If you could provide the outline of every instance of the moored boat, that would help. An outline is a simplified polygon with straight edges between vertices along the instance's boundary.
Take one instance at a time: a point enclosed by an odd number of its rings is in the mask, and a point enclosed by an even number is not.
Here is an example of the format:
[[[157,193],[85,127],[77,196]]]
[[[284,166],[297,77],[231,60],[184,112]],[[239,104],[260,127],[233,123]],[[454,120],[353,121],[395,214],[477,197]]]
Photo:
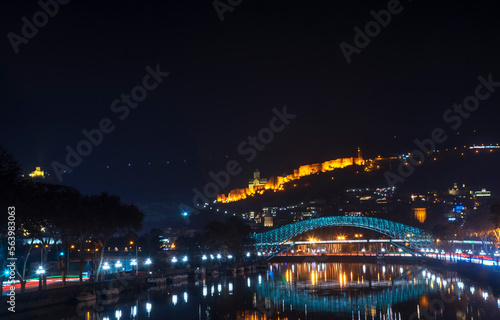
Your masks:
[[[80,293],[75,296],[75,299],[80,302],[96,300],[96,295],[93,293],[91,292],[85,291]]]

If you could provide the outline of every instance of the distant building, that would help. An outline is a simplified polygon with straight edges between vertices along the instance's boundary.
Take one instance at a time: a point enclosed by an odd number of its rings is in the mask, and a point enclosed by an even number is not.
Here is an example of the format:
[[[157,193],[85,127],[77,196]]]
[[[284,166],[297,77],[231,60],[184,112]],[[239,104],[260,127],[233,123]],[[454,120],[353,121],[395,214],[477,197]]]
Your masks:
[[[456,183],[455,182],[453,188],[449,189],[449,195],[458,196],[467,196],[471,194],[471,193],[470,189],[466,188],[465,184],[462,185],[462,187],[458,187],[458,184]]]
[[[253,174],[253,179],[251,179],[250,178],[248,187],[251,189],[252,189],[257,186],[265,186],[266,182],[267,184],[267,179],[265,178],[261,178],[260,175],[260,171],[257,169],[256,169]]]
[[[425,208],[412,208],[413,214],[415,219],[421,223],[424,223],[426,219],[427,213],[427,208],[423,207]]]
[[[29,174],[29,177],[35,179],[45,179],[44,171],[41,170],[41,167],[36,167],[34,171]]]
[[[483,190],[478,191],[474,191],[474,196],[479,197],[491,197],[491,191],[489,191],[484,188],[481,189]]]
[[[273,217],[271,213],[269,212],[268,211],[264,217],[264,227],[273,227],[274,223],[273,225]]]

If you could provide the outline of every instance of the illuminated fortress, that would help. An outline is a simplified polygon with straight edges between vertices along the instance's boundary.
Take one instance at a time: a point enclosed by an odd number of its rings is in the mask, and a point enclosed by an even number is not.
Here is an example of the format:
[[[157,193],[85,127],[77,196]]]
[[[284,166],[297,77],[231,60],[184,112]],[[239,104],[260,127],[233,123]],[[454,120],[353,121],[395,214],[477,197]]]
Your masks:
[[[254,174],[254,179],[251,180],[248,188],[234,189],[227,194],[221,194],[217,196],[217,202],[227,203],[244,199],[257,193],[261,194],[266,190],[284,190],[284,183],[299,179],[302,177],[315,174],[322,172],[332,171],[335,169],[343,168],[354,165],[365,165],[365,161],[362,157],[360,149],[358,147],[358,157],[342,158],[326,161],[322,163],[318,163],[300,166],[297,170],[296,168],[293,173],[286,176],[273,176],[266,181],[265,179],[260,179],[260,172],[256,171]]]

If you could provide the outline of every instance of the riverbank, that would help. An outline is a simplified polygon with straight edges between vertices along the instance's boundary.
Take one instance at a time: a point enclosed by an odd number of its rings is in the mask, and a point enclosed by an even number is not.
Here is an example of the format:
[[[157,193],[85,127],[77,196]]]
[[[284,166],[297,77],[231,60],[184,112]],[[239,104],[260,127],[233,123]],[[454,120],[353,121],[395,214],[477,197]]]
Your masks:
[[[243,272],[243,274],[249,270],[252,273],[259,269],[267,269],[267,263],[241,263],[229,265],[221,265],[207,266],[202,274],[194,268],[186,269],[168,269],[161,272],[150,274],[144,273],[137,276],[134,274],[122,274],[117,278],[115,273],[114,278],[99,282],[93,283],[84,282],[82,285],[74,284],[64,287],[52,287],[45,290],[29,291],[24,293],[16,292],[15,299],[15,306],[16,316],[19,316],[19,312],[23,313],[24,315],[43,310],[50,310],[51,307],[64,304],[76,304],[75,296],[84,291],[89,291],[116,288],[120,290],[119,297],[135,293],[157,284],[168,284],[187,281],[188,279],[191,281],[199,278],[222,275],[228,275],[234,268]],[[8,311],[10,296],[2,296],[1,302],[5,307],[0,310],[0,318],[14,313]],[[156,282],[151,280],[148,284],[148,279],[153,280],[164,280]]]
[[[81,285],[74,285],[63,287],[54,288],[38,291],[26,292],[22,294],[18,293],[15,296],[15,312],[24,312],[41,308],[67,303],[76,302],[75,297],[78,293],[85,291],[98,290],[114,288],[118,288],[121,293],[134,292],[142,288],[147,287],[147,276],[126,275],[116,279],[93,283],[85,283]],[[0,309],[0,316],[13,313],[7,310],[9,304],[10,296],[2,296],[1,304],[7,307]]]

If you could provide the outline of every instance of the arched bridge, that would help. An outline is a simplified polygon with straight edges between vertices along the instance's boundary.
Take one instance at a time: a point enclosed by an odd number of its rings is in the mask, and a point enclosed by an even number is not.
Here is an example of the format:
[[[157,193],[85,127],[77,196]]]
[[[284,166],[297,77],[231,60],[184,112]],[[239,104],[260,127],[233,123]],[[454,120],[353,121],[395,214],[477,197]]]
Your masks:
[[[265,232],[252,235],[255,247],[281,246],[297,236],[308,231],[325,227],[340,226],[348,226],[372,230],[388,236],[394,239],[400,239],[407,240],[408,247],[415,249],[427,248],[433,244],[434,238],[431,234],[421,229],[395,222],[378,218],[368,217],[335,216],[305,220],[290,224]]]

